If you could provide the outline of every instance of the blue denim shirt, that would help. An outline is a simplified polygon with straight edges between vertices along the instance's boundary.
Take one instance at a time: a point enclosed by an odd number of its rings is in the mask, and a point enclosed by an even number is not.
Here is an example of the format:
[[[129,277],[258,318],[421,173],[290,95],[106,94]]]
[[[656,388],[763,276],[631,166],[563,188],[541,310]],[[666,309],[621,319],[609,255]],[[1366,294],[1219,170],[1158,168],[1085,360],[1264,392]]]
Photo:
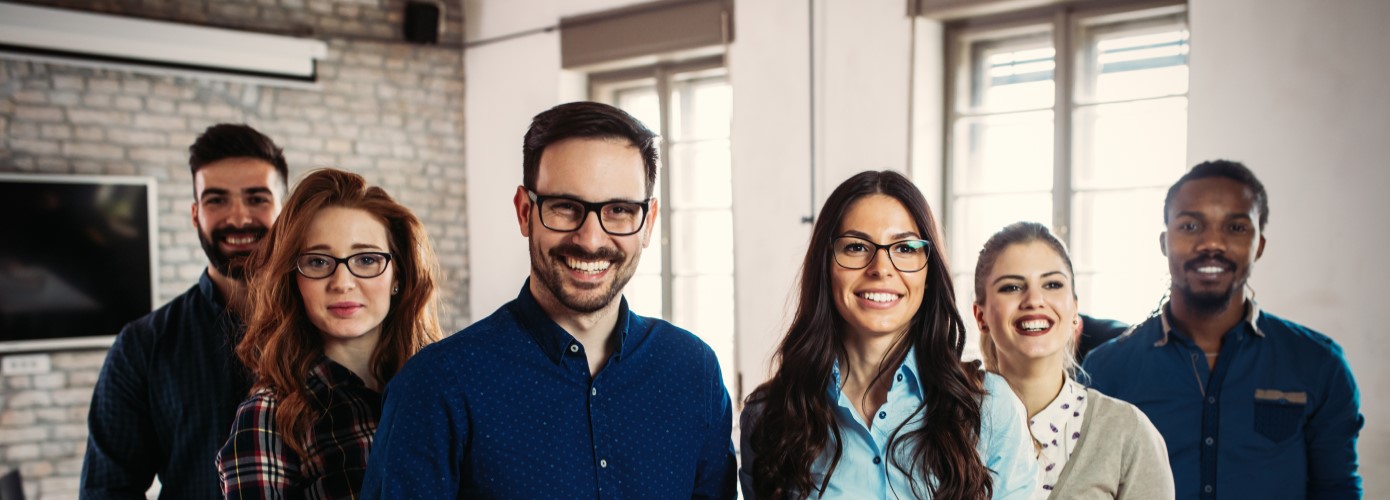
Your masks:
[[[634,315],[623,298],[614,332],[618,345],[603,370],[591,378],[584,346],[547,316],[530,293],[528,281],[517,298],[488,317],[416,354],[389,383],[362,491],[365,499],[515,498],[733,498],[736,492],[735,459],[731,439],[732,409],[714,352],[699,338],[664,321]]]
[[[1214,368],[1209,368],[1203,351],[1183,332],[1175,329],[1168,319],[1168,305],[1131,332],[1092,351],[1084,365],[1098,391],[1133,404],[1142,409],[1165,438],[1179,499],[1252,498],[1360,498],[1362,489],[1357,467],[1356,439],[1363,424],[1357,387],[1340,347],[1327,336],[1261,311],[1253,301],[1248,301],[1246,319],[1225,334]]]
[[[913,350],[909,352],[893,378],[886,401],[874,416],[873,426],[867,426],[847,395],[841,389],[841,376],[838,362],[834,365],[833,382],[827,389],[831,400],[835,402],[836,421],[843,440],[841,457],[824,492],[810,497],[823,499],[914,498],[909,478],[887,460],[886,455],[890,437],[921,403],[923,398]],[[1002,377],[988,372],[983,383],[986,391],[982,407],[982,425],[977,450],[985,466],[990,469],[993,482],[993,499],[1030,500],[1037,485],[1038,474],[1031,437],[1026,428],[1026,411]],[[745,498],[754,498],[750,465],[757,456],[748,444],[747,432],[761,405],[751,405],[745,409],[741,419],[744,436],[742,440],[743,468],[740,475]],[[812,479],[817,485],[822,481],[831,457],[826,452],[812,465]],[[903,433],[923,426],[924,413],[919,414],[903,428]],[[909,464],[910,456],[899,456],[899,463]]]

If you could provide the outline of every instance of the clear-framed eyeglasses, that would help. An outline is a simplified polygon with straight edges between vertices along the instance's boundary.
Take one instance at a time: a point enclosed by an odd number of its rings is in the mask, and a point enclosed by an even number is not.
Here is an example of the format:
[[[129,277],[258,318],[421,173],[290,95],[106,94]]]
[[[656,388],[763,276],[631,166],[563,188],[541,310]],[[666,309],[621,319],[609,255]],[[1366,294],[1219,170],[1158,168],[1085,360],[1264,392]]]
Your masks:
[[[384,273],[392,257],[389,253],[381,252],[363,252],[340,258],[321,253],[303,253],[296,259],[296,269],[303,276],[310,279],[321,279],[326,278],[334,274],[340,264],[346,265],[349,272],[356,277],[365,279],[377,277]]]
[[[598,213],[599,224],[606,233],[615,236],[625,236],[634,234],[642,230],[649,209],[650,199],[640,201],[616,200],[601,202],[589,202],[566,196],[557,196],[541,195],[527,188],[527,194],[537,209],[542,225],[550,230],[560,232],[570,232],[578,230],[582,225],[590,212]]]
[[[843,268],[858,270],[868,267],[878,255],[880,249],[885,249],[894,268],[901,272],[916,272],[925,268],[928,263],[932,243],[926,240],[917,239],[903,240],[883,245],[856,236],[839,236],[832,241],[834,261]]]

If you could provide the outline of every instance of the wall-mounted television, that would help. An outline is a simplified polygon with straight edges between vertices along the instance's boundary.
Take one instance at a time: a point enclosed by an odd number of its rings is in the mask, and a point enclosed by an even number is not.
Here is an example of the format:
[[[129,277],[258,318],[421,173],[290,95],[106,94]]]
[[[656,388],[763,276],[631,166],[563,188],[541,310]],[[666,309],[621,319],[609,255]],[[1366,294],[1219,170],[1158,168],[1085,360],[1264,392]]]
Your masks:
[[[156,183],[152,178],[119,176],[79,176],[0,173],[0,236],[0,352],[14,352],[109,346],[123,325],[151,311],[158,301]]]

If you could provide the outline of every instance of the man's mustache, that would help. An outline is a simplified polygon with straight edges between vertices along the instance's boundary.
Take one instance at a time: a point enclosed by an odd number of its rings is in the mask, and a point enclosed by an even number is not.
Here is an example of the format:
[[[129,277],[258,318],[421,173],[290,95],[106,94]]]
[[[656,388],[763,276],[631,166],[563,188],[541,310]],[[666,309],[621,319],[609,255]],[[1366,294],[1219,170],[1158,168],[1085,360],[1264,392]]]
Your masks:
[[[259,239],[263,238],[268,231],[266,227],[258,223],[253,223],[243,227],[223,227],[214,229],[211,233],[211,238],[214,243],[221,243],[228,235],[240,235],[251,236]]]
[[[1184,268],[1190,270],[1194,270],[1200,267],[1214,263],[1218,264],[1225,269],[1235,270],[1236,266],[1234,262],[1218,254],[1205,254],[1188,261],[1184,264]]]
[[[577,245],[571,244],[562,244],[551,249],[549,253],[551,257],[557,259],[570,258],[588,261],[604,260],[612,262],[619,262],[625,258],[625,254],[616,248],[610,247],[603,247],[591,252]]]

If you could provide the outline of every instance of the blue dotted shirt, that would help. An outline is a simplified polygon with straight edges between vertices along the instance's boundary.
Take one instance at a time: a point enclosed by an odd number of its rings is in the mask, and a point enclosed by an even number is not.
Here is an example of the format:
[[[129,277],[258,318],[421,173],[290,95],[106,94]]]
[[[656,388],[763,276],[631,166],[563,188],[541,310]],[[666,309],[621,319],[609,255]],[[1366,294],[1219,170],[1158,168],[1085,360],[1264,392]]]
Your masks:
[[[731,439],[732,407],[713,351],[695,336],[664,321],[634,315],[623,298],[614,333],[620,342],[604,369],[591,379],[583,345],[546,316],[530,293],[528,281],[517,298],[483,320],[421,351],[390,381],[363,489],[363,498],[734,498],[736,485],[735,459]]]

